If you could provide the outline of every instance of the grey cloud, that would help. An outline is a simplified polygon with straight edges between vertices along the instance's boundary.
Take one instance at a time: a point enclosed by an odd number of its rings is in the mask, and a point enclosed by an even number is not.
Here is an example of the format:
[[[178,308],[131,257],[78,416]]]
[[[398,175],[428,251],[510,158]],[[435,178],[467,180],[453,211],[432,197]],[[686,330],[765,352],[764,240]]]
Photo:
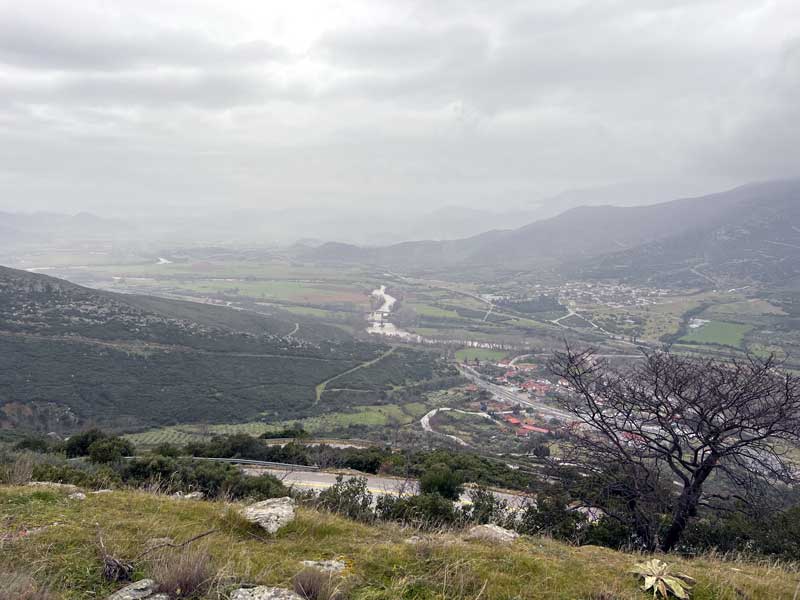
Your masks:
[[[243,70],[235,71],[215,70],[211,71],[179,72],[172,71],[150,72],[146,71],[132,72],[68,75],[46,80],[14,85],[0,83],[0,103],[67,106],[78,107],[142,107],[163,108],[173,105],[191,106],[199,108],[218,109],[261,104],[278,99],[301,99],[305,92],[300,86],[283,87],[276,85],[257,72]]]
[[[454,27],[441,29],[392,26],[388,27],[357,30],[342,30],[325,35],[313,50],[326,60],[338,66],[357,69],[394,69],[418,71],[451,63],[472,60],[480,60],[488,51],[489,40],[486,32],[474,27]]]
[[[110,26],[81,3],[51,19],[43,0],[31,0],[26,12],[0,8],[0,208],[35,206],[67,209],[175,205],[281,206],[318,202],[373,206],[500,205],[530,202],[565,189],[641,179],[743,182],[749,179],[797,175],[800,113],[800,6],[792,0],[552,0],[405,0],[369,2],[331,25],[316,14],[329,4],[307,0],[279,6],[291,19],[270,3],[233,0],[223,5],[196,3],[190,11],[179,2],[162,3],[151,0],[116,4]]]
[[[166,28],[148,31],[83,30],[81,22],[59,23],[40,18],[36,20],[15,15],[0,15],[0,62],[20,67],[50,70],[89,70],[110,71],[150,66],[217,67],[255,64],[288,59],[288,53],[280,47],[263,40],[226,43],[220,43],[203,34],[177,28]]]

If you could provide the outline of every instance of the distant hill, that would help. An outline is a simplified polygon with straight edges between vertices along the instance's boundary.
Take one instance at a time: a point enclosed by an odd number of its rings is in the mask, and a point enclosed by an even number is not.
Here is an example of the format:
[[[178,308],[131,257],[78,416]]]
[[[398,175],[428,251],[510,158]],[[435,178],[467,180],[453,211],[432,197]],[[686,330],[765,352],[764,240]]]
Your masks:
[[[42,430],[70,431],[93,423],[126,429],[185,422],[237,422],[259,419],[271,421],[307,416],[333,407],[316,405],[316,384],[382,355],[388,347],[357,341],[342,331],[310,318],[300,318],[278,310],[264,315],[193,303],[116,294],[89,289],[51,277],[0,267],[0,427],[24,427]],[[399,372],[399,378],[424,379],[433,375],[435,361],[415,361],[415,371]],[[362,394],[365,402],[374,401],[374,395]]]
[[[637,207],[592,206],[573,208],[555,217],[535,222],[517,229],[492,231],[460,240],[411,242],[391,246],[366,248],[343,244],[326,244],[305,252],[318,260],[371,263],[401,269],[439,269],[451,267],[484,266],[519,268],[539,264],[560,265],[565,273],[600,277],[649,278],[648,270],[686,271],[706,262],[726,280],[747,276],[752,266],[760,271],[754,276],[766,280],[796,275],[791,262],[800,250],[800,196],[800,181],[781,181],[747,185],[722,193]],[[704,277],[693,274],[679,279],[685,283]]]

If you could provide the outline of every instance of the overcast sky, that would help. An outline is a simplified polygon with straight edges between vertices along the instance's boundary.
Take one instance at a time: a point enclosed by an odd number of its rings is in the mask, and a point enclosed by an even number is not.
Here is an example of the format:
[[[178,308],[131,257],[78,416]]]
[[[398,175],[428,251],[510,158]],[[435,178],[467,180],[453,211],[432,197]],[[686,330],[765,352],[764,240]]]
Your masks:
[[[88,1],[0,0],[0,210],[92,210],[107,214],[199,207],[376,206],[518,206],[560,191],[626,181],[690,181],[709,188],[753,180],[800,175],[800,3],[796,0],[528,0],[212,1],[150,0]]]

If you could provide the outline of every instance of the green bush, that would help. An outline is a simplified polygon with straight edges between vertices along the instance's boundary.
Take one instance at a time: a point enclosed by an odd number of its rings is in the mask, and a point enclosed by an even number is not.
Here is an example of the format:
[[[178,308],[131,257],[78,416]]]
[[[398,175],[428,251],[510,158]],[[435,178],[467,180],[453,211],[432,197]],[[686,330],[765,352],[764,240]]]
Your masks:
[[[376,514],[380,519],[398,521],[426,528],[435,528],[455,524],[461,520],[461,516],[454,506],[452,501],[438,494],[434,493],[409,496],[383,496],[378,499],[376,506]]]
[[[87,456],[89,452],[89,447],[96,441],[107,438],[109,435],[98,429],[91,429],[86,431],[76,434],[67,439],[64,445],[64,449],[67,457],[72,458],[76,457]]]
[[[438,494],[444,498],[451,500],[457,500],[460,496],[462,489],[461,480],[447,465],[441,464],[437,464],[426,470],[420,479],[420,489],[423,494]]]
[[[40,463],[33,466],[32,478],[37,481],[47,481],[70,484],[89,489],[101,489],[115,486],[121,483],[120,475],[106,466],[97,468],[92,465],[84,465],[80,468],[67,464],[60,464]]]
[[[132,443],[125,439],[117,437],[109,437],[94,441],[88,448],[88,452],[90,460],[95,463],[102,464],[116,462],[127,456],[131,456],[135,453],[135,449]]]
[[[521,512],[516,527],[519,532],[524,534],[539,535],[546,534],[558,539],[576,541],[579,534],[579,529],[586,519],[580,512],[570,509],[568,505],[568,496],[558,493],[542,493],[537,496],[536,501],[528,503]]]
[[[232,499],[251,498],[258,500],[288,495],[288,491],[278,479],[270,475],[264,475],[257,477],[249,477],[230,464],[205,461],[196,461],[159,456],[150,456],[135,459],[121,466],[121,477],[126,484],[140,486],[145,485],[160,486],[168,493],[199,491],[208,497],[227,497]]]
[[[152,450],[152,454],[167,457],[171,457],[176,458],[181,455],[181,451],[178,447],[171,444],[167,442],[165,442],[158,445]]]
[[[472,504],[464,509],[464,516],[467,521],[480,524],[495,523],[503,523],[507,517],[508,505],[506,501],[499,498],[490,490],[482,486],[469,491],[469,496]]]
[[[343,476],[339,475],[334,485],[320,493],[317,502],[320,507],[356,520],[365,521],[370,521],[374,519],[375,515],[372,509],[373,497],[367,488],[367,479],[363,477],[356,477],[344,480]]]
[[[39,453],[46,453],[55,451],[59,445],[48,438],[43,436],[35,436],[31,435],[23,438],[14,445],[14,449],[18,451],[29,451]]]

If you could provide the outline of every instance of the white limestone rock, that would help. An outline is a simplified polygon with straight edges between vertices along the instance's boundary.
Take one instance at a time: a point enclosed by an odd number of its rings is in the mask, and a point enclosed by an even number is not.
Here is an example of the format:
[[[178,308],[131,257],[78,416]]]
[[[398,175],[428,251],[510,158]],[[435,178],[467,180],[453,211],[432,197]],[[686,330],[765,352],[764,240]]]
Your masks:
[[[325,573],[340,574],[346,569],[346,564],[340,560],[303,560],[302,563],[305,567],[315,569]]]
[[[281,497],[267,500],[250,505],[244,508],[241,512],[242,516],[247,520],[253,523],[257,524],[270,534],[274,534],[282,527],[294,520],[295,516],[295,500],[289,497]]]
[[[303,600],[301,596],[290,590],[283,588],[261,586],[251,588],[241,588],[234,591],[230,597],[230,600]]]
[[[107,598],[107,600],[170,600],[166,594],[156,593],[156,583],[151,579],[143,579],[127,586],[116,592]]]
[[[519,537],[518,533],[504,528],[494,524],[485,524],[472,527],[465,536],[465,539],[472,540],[477,540],[503,544],[509,544]]]

